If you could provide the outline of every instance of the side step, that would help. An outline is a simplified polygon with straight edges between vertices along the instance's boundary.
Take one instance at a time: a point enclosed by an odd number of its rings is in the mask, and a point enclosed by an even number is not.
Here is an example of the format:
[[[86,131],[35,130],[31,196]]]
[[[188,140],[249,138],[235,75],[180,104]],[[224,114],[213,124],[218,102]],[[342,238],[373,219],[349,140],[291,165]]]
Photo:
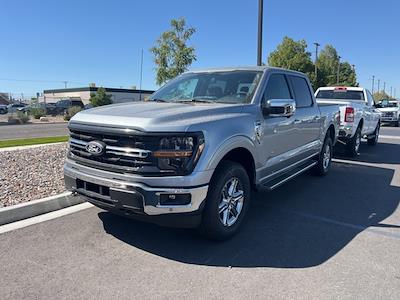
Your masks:
[[[317,165],[317,161],[310,161],[305,164],[299,166],[276,178],[263,184],[263,188],[267,189],[268,190],[272,190],[278,187],[288,181]]]

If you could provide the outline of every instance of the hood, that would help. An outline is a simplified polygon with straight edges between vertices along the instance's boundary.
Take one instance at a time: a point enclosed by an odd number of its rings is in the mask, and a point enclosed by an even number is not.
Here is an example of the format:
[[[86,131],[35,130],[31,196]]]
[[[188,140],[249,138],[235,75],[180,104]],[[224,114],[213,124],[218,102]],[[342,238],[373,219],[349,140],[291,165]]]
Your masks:
[[[384,108],[377,108],[378,111],[383,112],[396,112],[400,109],[397,107],[386,107]]]
[[[182,103],[164,103],[148,101],[149,102],[135,102],[111,105],[85,110],[77,114],[71,119],[70,123],[80,123],[90,125],[127,128],[143,131],[165,132],[172,131],[182,132],[187,131],[190,125],[198,124],[222,119],[231,118],[241,113],[243,106],[234,104]]]

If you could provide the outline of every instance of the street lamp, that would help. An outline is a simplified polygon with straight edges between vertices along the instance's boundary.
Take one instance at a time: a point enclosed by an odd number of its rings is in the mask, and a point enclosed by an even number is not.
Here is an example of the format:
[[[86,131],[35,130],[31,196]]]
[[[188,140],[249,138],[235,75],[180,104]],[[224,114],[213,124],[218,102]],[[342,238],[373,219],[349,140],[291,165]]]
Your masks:
[[[340,62],[341,56],[338,56],[338,61],[337,76],[337,85],[339,85],[339,80],[340,66]]]
[[[318,54],[318,48],[320,45],[319,43],[315,42],[314,45],[316,46],[315,57],[315,82],[318,82],[317,78],[318,76],[317,64]]]
[[[258,15],[258,38],[257,57],[257,65],[260,66],[262,65],[262,40],[263,22],[263,0],[259,0]]]

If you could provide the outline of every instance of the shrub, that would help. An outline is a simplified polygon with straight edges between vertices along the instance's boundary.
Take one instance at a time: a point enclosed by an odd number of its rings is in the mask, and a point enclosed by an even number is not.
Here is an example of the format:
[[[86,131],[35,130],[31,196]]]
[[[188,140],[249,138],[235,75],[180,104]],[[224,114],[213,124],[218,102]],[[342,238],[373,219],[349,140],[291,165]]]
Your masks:
[[[44,109],[38,108],[33,108],[30,110],[30,114],[36,119],[40,119],[40,117],[42,117],[46,115],[46,113]]]
[[[76,114],[82,110],[81,107],[77,106],[73,106],[69,108],[65,116],[64,115],[64,120],[67,121],[68,121]]]
[[[28,122],[30,118],[29,117],[26,113],[19,111],[17,113],[17,119],[21,122],[19,123],[24,124]]]
[[[111,95],[106,94],[106,92],[104,88],[100,87],[97,91],[96,94],[92,94],[90,98],[90,102],[93,106],[94,107],[112,104],[112,102]]]

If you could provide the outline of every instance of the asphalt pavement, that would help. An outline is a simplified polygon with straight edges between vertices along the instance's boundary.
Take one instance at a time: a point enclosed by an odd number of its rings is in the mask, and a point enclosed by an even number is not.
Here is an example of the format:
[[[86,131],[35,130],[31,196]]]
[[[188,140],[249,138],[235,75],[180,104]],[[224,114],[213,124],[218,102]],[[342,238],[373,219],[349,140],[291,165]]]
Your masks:
[[[68,135],[67,123],[46,123],[42,124],[37,124],[15,125],[0,125],[0,140],[12,139],[25,138],[50,137],[59,136],[64,136]]]
[[[305,174],[273,191],[254,194],[247,221],[240,233],[230,240],[218,243],[205,240],[191,230],[163,228],[122,218],[93,207],[37,224],[0,234],[0,299],[173,299],[180,298],[203,299],[207,298],[290,299],[400,299],[400,128],[382,128],[383,137],[375,148],[363,143],[360,156],[352,160],[338,155],[329,174],[322,178]]]

